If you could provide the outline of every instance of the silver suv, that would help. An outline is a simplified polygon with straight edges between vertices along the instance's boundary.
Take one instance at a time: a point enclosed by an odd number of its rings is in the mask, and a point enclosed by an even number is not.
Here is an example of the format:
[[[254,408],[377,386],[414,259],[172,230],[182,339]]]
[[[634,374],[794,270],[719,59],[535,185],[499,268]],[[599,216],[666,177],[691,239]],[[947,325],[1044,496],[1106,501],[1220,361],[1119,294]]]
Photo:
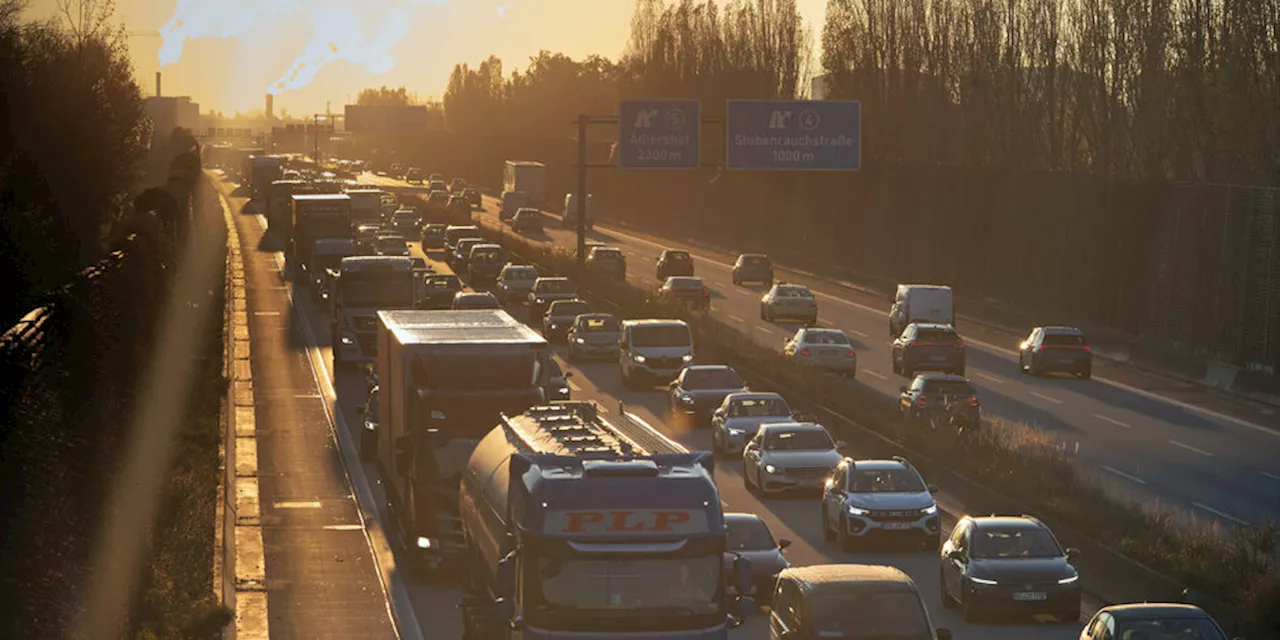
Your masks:
[[[895,457],[888,460],[854,460],[847,457],[837,465],[830,481],[824,489],[821,508],[824,539],[838,541],[842,549],[848,551],[858,542],[876,536],[914,537],[927,550],[937,550],[940,545],[940,518],[938,506],[932,495],[938,490],[936,486],[926,484],[917,470],[905,458]]]

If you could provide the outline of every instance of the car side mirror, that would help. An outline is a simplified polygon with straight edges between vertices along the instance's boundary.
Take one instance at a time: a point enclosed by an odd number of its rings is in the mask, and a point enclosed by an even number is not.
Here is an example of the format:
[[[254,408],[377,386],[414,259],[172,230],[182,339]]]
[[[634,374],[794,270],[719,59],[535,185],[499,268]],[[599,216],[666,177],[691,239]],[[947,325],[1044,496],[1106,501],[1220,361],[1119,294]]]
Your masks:
[[[1068,548],[1066,551],[1066,557],[1070,559],[1075,559],[1081,556],[1082,554],[1081,550],[1077,548]]]
[[[931,493],[937,493],[939,490],[938,486],[934,484],[931,484],[927,485],[927,490]]]
[[[780,550],[784,550],[792,545],[792,540],[783,538],[778,540],[778,547]]]
[[[940,628],[936,630],[936,636],[937,640],[952,640],[953,636],[951,630],[944,628]]]

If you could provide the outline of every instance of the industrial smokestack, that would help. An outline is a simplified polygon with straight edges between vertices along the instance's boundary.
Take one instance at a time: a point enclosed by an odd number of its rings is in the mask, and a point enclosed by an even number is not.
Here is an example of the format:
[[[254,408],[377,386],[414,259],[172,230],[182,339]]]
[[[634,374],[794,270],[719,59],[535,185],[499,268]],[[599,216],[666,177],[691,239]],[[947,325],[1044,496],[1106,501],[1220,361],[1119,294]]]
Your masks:
[[[265,109],[266,117],[269,122],[274,120],[273,109],[273,94],[266,94]]]
[[[161,88],[161,72],[157,71],[155,75],[155,92],[157,97],[162,96]]]

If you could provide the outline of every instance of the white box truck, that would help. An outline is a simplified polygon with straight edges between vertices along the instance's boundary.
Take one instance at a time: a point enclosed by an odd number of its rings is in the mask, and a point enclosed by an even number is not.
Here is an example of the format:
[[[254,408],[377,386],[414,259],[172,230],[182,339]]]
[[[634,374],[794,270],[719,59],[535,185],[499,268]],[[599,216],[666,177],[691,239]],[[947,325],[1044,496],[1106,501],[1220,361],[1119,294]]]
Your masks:
[[[528,206],[541,208],[545,203],[545,179],[546,169],[545,165],[539,162],[527,161],[517,161],[507,160],[504,166],[504,192],[525,192],[528,199]]]

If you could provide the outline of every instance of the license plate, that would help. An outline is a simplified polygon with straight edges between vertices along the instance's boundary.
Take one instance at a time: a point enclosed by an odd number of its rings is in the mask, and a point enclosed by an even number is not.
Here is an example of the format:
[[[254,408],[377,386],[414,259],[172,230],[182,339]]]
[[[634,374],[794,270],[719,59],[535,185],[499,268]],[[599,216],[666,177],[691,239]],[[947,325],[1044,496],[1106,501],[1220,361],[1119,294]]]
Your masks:
[[[1047,594],[1044,592],[1017,592],[1012,595],[1013,600],[1020,601],[1042,601],[1047,599]]]
[[[891,522],[883,524],[883,528],[887,530],[904,530],[909,529],[910,523],[900,522]]]
[[[930,360],[933,361],[937,362],[942,361],[944,361],[948,358],[944,355],[935,355],[930,357]]]
[[[819,352],[822,357],[831,358],[836,357],[839,353],[832,351]]]

